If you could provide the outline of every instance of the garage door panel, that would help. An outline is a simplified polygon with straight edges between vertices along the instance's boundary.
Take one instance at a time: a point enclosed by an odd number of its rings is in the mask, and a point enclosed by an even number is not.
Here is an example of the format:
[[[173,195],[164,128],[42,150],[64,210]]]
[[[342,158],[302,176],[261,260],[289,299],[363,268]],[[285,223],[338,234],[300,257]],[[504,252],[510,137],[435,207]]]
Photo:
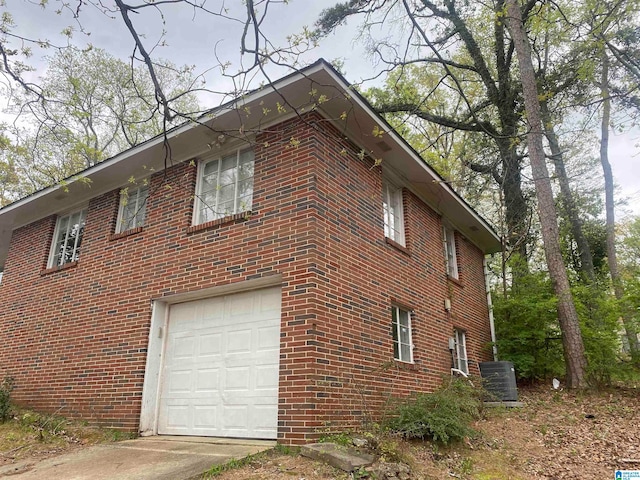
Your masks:
[[[267,314],[272,313],[279,316],[281,307],[281,299],[274,296],[265,291],[259,295],[260,307],[259,305],[260,310],[263,314]]]
[[[168,388],[168,393],[173,394],[182,394],[191,392],[192,380],[192,370],[183,370],[173,369],[171,373]]]
[[[277,363],[272,360],[275,356],[276,358],[279,354],[279,349],[274,349],[272,350],[256,352],[252,361],[252,365],[263,367],[274,366],[279,366],[279,362]]]
[[[183,332],[189,332],[193,331],[195,319],[198,317],[197,312],[197,306],[194,304],[180,304],[171,307],[171,316],[175,323],[172,330],[176,333]]]
[[[277,388],[258,390],[254,388],[248,390],[239,389],[235,390],[226,389],[222,395],[225,404],[233,405],[248,404],[254,405],[259,404],[271,405],[274,404],[270,395],[274,395],[277,394]]]
[[[245,404],[232,405],[225,405],[223,409],[222,425],[224,429],[245,431],[248,430],[248,406]]]
[[[198,338],[198,351],[200,357],[211,356],[220,356],[223,352],[223,337],[221,333],[208,333],[209,329],[206,329]]]
[[[252,414],[251,422],[254,426],[255,429],[262,430],[267,430],[272,428],[273,422],[277,422],[277,407],[269,405],[255,405],[251,410],[251,416]]]
[[[171,306],[167,331],[165,356],[162,372],[158,426],[158,433],[185,435],[225,436],[255,438],[277,438],[277,418],[281,288],[260,290]]]
[[[260,365],[256,367],[254,372],[255,384],[255,388],[262,390],[278,388],[279,376],[279,369],[278,365]]]
[[[218,407],[211,405],[194,405],[193,409],[194,417],[194,428],[201,430],[217,430],[219,426],[218,423]]]
[[[216,297],[218,298],[205,299],[198,302],[202,310],[202,318],[203,318],[209,321],[219,322],[223,319],[224,297]]]
[[[257,344],[256,348],[259,350],[264,350],[279,349],[280,341],[280,330],[279,326],[274,326],[270,327],[264,327],[256,329],[257,337]]]
[[[236,367],[226,367],[225,382],[224,387],[225,391],[250,391],[250,368],[246,366],[240,366]]]
[[[201,393],[219,392],[220,386],[220,368],[199,368],[197,371],[197,378],[195,391]]]
[[[167,407],[168,427],[177,430],[184,430],[188,429],[190,422],[190,416],[191,410],[188,404],[182,405],[168,405]]]
[[[245,320],[249,315],[253,314],[254,310],[255,300],[253,296],[249,296],[245,294],[241,294],[236,298],[232,299],[229,303],[228,314],[231,321],[238,318]]]
[[[227,353],[243,353],[249,355],[252,349],[252,330],[248,328],[245,329],[229,332],[227,338]]]
[[[181,336],[176,335],[170,345],[171,353],[175,359],[183,359],[192,357],[195,346],[195,340],[192,334]]]

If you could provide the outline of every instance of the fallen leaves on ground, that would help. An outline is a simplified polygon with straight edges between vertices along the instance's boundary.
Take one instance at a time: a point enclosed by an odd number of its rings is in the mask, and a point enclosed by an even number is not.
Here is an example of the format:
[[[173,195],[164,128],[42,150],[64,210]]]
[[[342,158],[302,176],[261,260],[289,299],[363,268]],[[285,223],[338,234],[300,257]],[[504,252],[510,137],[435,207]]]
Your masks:
[[[616,469],[640,469],[640,390],[633,388],[613,388],[602,391],[554,391],[546,386],[521,390],[521,400],[526,404],[524,408],[493,415],[479,425],[485,439],[498,443],[501,452],[510,456],[514,464],[521,469],[523,478],[582,478],[597,479],[612,478]]]
[[[458,479],[465,480],[514,480],[576,478],[593,479],[613,478],[616,469],[640,469],[640,388],[610,388],[599,391],[592,390],[580,391],[553,390],[550,385],[520,388],[520,399],[525,405],[521,408],[507,409],[503,408],[487,409],[485,418],[477,423],[478,437],[467,442],[449,447],[436,447],[428,442],[405,442],[400,448],[412,455],[412,478],[428,480]],[[252,464],[226,472],[215,478],[221,480],[256,480],[261,479],[292,480],[367,478],[364,476],[350,476],[338,470],[303,457],[287,455],[271,455]],[[625,462],[638,459],[638,463]]]
[[[467,442],[449,447],[437,447],[428,442],[400,442],[397,448],[410,458],[411,478],[429,480],[457,479],[466,480],[515,480],[575,478],[594,479],[612,479],[616,469],[640,470],[640,388],[611,388],[599,391],[555,391],[549,386],[520,388],[520,399],[525,406],[514,409],[487,409],[485,417],[475,425],[480,434]],[[40,460],[98,443],[115,439],[120,435],[115,432],[66,421],[52,435],[49,427],[42,436],[41,426],[18,419],[0,426],[0,466],[27,459]],[[271,452],[254,458],[244,466],[227,471],[214,478],[222,480],[340,480],[367,478],[364,471],[353,476],[304,457]]]

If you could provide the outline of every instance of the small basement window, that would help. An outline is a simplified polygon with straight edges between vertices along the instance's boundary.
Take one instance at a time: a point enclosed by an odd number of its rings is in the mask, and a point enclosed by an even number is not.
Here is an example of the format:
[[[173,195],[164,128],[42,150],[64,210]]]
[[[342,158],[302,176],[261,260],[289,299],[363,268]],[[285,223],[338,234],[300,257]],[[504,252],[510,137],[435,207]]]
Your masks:
[[[466,344],[466,335],[465,331],[458,329],[454,329],[454,354],[455,358],[454,364],[457,369],[468,375],[469,371]]]
[[[413,351],[411,327],[411,313],[396,306],[392,306],[392,331],[394,351],[394,358],[400,361],[409,363],[413,363]]]

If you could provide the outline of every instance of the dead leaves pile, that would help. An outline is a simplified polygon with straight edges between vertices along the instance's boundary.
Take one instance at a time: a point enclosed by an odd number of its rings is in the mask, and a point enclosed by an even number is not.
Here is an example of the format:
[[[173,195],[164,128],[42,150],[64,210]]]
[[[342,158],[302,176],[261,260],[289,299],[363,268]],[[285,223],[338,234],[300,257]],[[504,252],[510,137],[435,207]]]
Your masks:
[[[412,464],[412,479],[439,480],[450,478],[465,480],[489,479],[494,480],[567,479],[571,478],[600,479],[614,478],[615,469],[640,470],[640,388],[619,388],[602,391],[555,391],[549,386],[520,388],[520,398],[524,404],[524,408],[488,410],[486,418],[475,425],[480,432],[478,438],[447,448],[437,448],[428,442],[414,442],[403,445],[415,460]],[[276,455],[255,464],[227,472],[216,478],[223,480],[255,480],[267,478],[277,480],[347,479],[364,478],[358,475],[349,475],[305,458]]]
[[[588,391],[582,392],[555,391],[545,387],[521,390],[521,398],[526,406],[518,411],[511,411],[480,425],[486,437],[498,443],[500,447],[523,472],[525,478],[612,478],[616,469],[640,469],[640,391],[632,388],[619,388],[601,392]]]

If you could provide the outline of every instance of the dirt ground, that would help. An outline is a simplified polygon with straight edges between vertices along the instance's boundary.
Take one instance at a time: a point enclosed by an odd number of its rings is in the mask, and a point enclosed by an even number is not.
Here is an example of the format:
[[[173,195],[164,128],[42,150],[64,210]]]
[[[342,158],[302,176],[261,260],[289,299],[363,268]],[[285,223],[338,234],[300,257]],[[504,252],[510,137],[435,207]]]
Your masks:
[[[410,479],[440,480],[453,478],[475,480],[583,479],[588,480],[613,479],[615,470],[640,470],[640,388],[613,388],[598,392],[590,391],[581,392],[555,391],[549,386],[520,388],[520,399],[525,405],[517,409],[490,408],[476,425],[479,434],[469,441],[446,448],[435,446],[427,442],[406,442],[387,437],[381,449],[384,453],[375,465],[384,469],[399,458],[410,467]],[[120,432],[89,427],[83,424],[21,411],[13,421],[0,425],[0,466],[27,459],[43,459],[95,444],[128,438]],[[242,466],[230,469],[214,477],[221,480],[294,480],[375,478],[364,471],[351,475],[281,449],[256,456]]]
[[[550,479],[566,478],[605,479],[614,478],[614,470],[640,470],[640,388],[612,389],[600,392],[554,392],[547,388],[539,387],[535,389],[525,389],[520,393],[526,407],[510,412],[493,414],[479,424],[485,444],[482,448],[489,463],[492,456],[497,456],[508,460],[518,471],[523,479],[533,478]]]
[[[480,435],[468,442],[447,448],[437,448],[427,442],[401,442],[396,448],[407,458],[411,468],[411,479],[440,480],[451,478],[483,480],[576,479],[594,480],[613,479],[615,470],[640,470],[640,388],[614,388],[598,392],[581,392],[555,391],[549,386],[520,388],[520,399],[525,406],[517,409],[487,408],[485,418],[475,424]],[[272,455],[258,458],[243,467],[224,472],[214,478],[222,480],[257,480],[261,479],[292,480],[368,478],[364,472],[352,476],[300,456]]]
[[[24,410],[14,411],[13,419],[5,423],[0,423],[0,467],[10,465],[25,460],[43,460],[47,458],[70,452],[99,443],[111,442],[133,437],[133,435],[116,430],[88,426],[84,422],[70,421],[60,416],[40,414]]]

